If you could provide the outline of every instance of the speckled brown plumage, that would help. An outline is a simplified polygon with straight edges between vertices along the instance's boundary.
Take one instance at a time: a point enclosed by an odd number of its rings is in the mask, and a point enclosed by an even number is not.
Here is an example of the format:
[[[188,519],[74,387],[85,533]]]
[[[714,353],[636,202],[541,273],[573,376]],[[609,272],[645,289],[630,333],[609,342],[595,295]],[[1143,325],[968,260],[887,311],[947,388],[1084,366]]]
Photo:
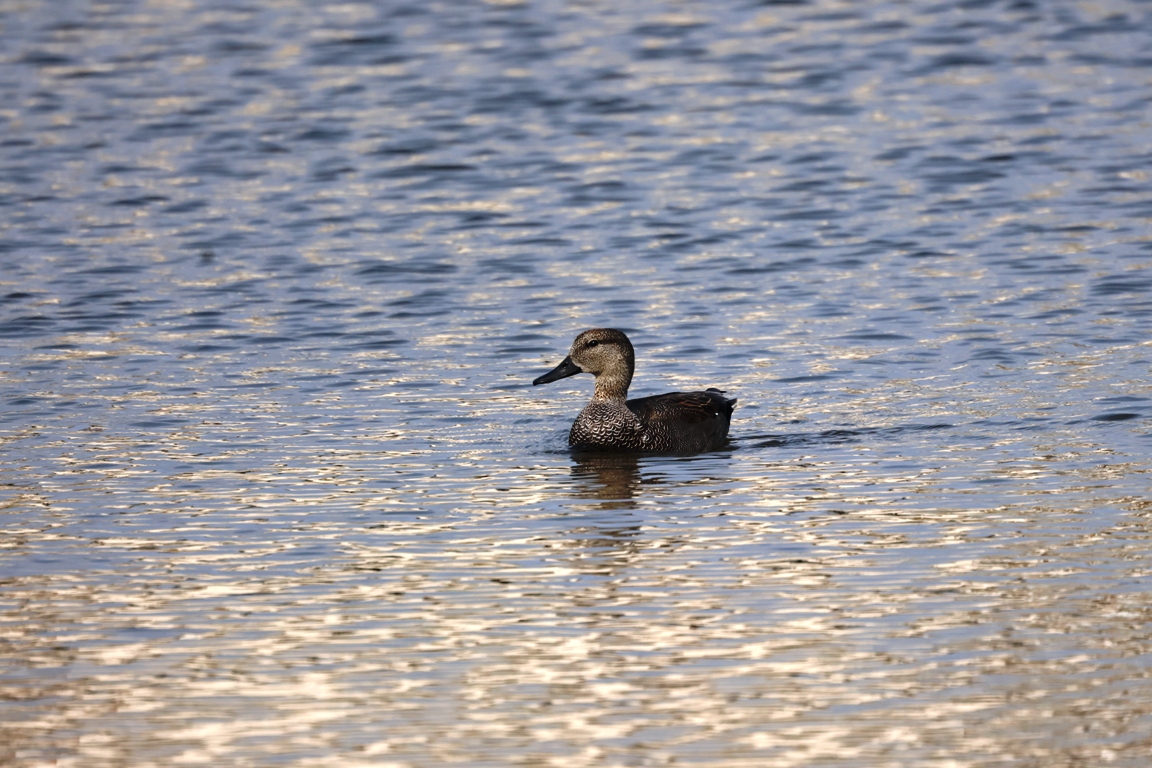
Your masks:
[[[580,334],[573,343],[569,356],[552,371],[534,380],[533,385],[547,383],[583,372],[591,373],[597,377],[592,401],[578,415],[569,434],[569,444],[581,448],[636,451],[694,452],[717,449],[725,444],[736,399],[724,397],[723,392],[714,388],[693,392],[676,392],[630,400],[625,400],[634,371],[634,350],[625,333],[614,329],[591,329]]]

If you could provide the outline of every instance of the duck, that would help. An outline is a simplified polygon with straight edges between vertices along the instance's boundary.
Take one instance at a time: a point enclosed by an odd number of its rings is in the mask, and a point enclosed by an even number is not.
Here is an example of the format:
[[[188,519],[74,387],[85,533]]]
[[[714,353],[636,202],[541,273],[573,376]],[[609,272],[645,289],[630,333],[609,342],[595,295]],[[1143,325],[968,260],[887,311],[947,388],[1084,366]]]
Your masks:
[[[731,419],[737,399],[725,397],[724,391],[714,388],[689,392],[673,392],[630,400],[626,399],[635,369],[635,351],[625,332],[610,328],[594,328],[581,332],[575,339],[566,358],[552,370],[538,377],[531,383],[535,386],[552,382],[583,373],[590,373],[596,378],[592,400],[578,415],[569,432],[569,443],[572,448],[611,451],[692,453],[715,450],[727,444]]]

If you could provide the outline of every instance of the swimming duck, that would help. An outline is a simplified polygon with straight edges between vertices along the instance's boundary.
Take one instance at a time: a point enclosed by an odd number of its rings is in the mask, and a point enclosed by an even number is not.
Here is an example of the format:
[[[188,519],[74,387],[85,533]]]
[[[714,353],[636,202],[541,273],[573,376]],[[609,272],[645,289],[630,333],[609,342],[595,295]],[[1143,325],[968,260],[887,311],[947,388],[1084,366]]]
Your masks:
[[[595,390],[591,401],[581,412],[573,424],[569,436],[570,446],[581,448],[635,451],[696,452],[717,449],[725,444],[736,399],[724,397],[722,390],[711,388],[704,391],[669,393],[637,399],[625,400],[634,373],[635,357],[633,346],[625,334],[617,329],[597,328],[581,332],[573,342],[569,355],[553,370],[535,379],[533,385],[545,384],[585,372],[595,375]]]

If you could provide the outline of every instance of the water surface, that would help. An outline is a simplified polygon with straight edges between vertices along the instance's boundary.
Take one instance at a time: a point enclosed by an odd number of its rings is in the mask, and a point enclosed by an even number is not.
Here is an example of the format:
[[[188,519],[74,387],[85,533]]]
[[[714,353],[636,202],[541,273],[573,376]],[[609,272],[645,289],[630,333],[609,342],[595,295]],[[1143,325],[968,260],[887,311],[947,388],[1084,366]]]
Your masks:
[[[422,766],[1144,766],[1151,750],[1152,280],[1152,12],[1144,2],[581,2],[0,2],[0,526],[0,762],[17,766],[287,765]],[[740,399],[729,449],[699,456],[573,456],[565,432],[592,388],[588,376],[532,388],[584,327],[622,327],[638,348],[636,395],[717,385]]]

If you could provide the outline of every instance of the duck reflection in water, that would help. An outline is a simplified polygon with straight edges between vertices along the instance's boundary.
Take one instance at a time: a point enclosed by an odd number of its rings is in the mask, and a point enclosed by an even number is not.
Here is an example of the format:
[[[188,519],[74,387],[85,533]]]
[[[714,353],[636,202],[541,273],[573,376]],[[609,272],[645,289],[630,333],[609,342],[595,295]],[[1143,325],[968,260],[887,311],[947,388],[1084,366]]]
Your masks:
[[[554,543],[571,556],[570,566],[581,573],[605,576],[617,576],[630,570],[643,555],[644,536],[641,520],[632,513],[638,506],[636,499],[644,482],[640,468],[640,457],[634,454],[576,451],[572,455],[574,462],[571,468],[572,494],[576,498],[590,500],[572,505],[578,512],[573,519],[579,524]],[[602,605],[604,595],[599,590],[588,599],[595,605]],[[614,592],[616,585],[600,585]],[[577,596],[573,599],[580,605],[581,599]]]
[[[605,450],[690,453],[715,450],[727,444],[730,421],[737,399],[724,397],[722,390],[710,388],[703,391],[675,392],[626,401],[635,366],[634,348],[626,335],[617,329],[597,328],[581,332],[573,342],[569,355],[551,371],[535,379],[533,385],[545,384],[585,372],[595,375],[595,387],[592,399],[576,418],[569,435],[569,442],[573,447]]]
[[[600,509],[632,509],[636,507],[635,499],[642,483],[638,454],[577,451],[573,453],[574,463],[571,470],[576,496],[601,500]]]

